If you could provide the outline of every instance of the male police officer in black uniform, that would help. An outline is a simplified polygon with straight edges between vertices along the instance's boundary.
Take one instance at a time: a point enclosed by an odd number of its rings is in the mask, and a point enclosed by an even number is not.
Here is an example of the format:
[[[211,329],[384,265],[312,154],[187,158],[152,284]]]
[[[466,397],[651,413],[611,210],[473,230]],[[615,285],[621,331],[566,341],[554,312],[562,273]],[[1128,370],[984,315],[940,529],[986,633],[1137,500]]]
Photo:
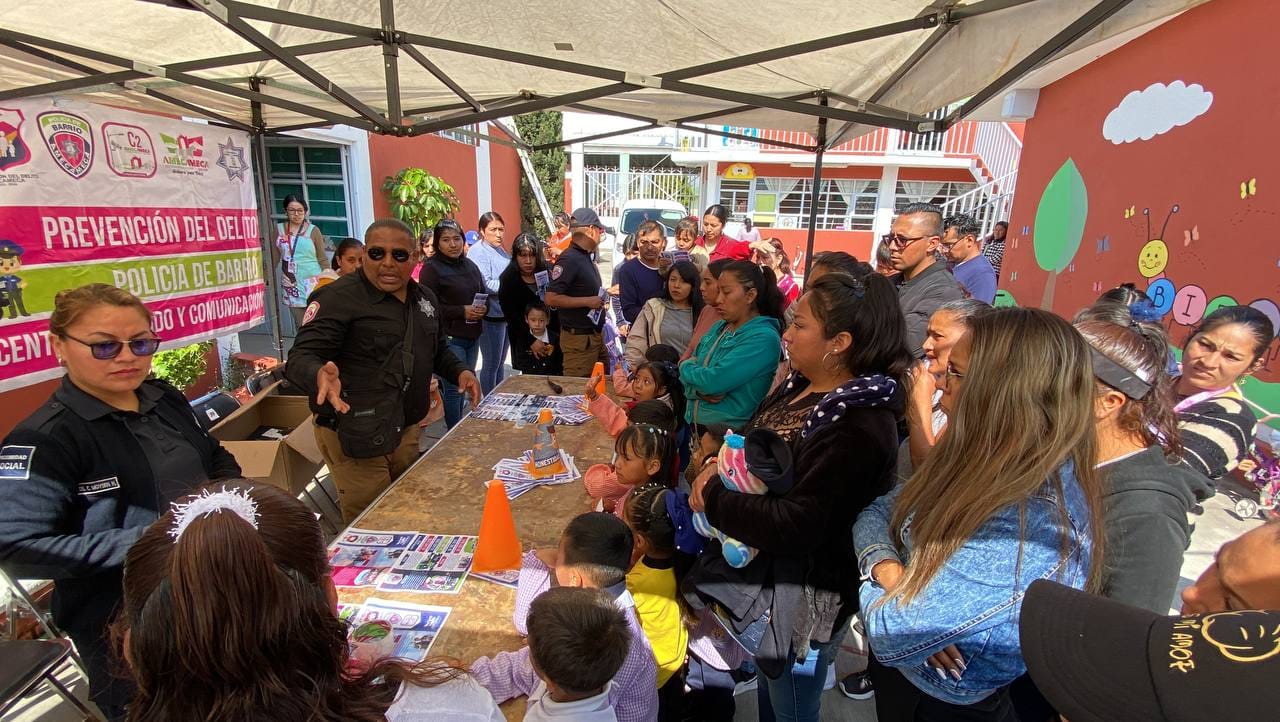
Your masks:
[[[365,233],[365,254],[361,272],[345,276],[313,293],[287,362],[286,378],[308,392],[315,418],[317,444],[336,482],[343,516],[349,523],[417,459],[418,424],[430,408],[429,388],[434,372],[470,393],[473,406],[478,405],[482,393],[476,375],[448,350],[440,330],[439,303],[434,293],[412,280],[411,273],[419,255],[411,230],[397,219],[376,220]],[[386,453],[357,459],[347,454],[338,429],[365,411],[347,403],[365,392],[399,388],[404,369],[402,352],[410,318],[413,322],[409,382],[402,390],[402,417],[388,419],[400,442]]]
[[[571,244],[559,257],[552,272],[545,299],[548,305],[559,309],[564,374],[568,376],[590,377],[594,364],[605,357],[601,331],[604,316],[601,312],[604,302],[600,294],[602,287],[600,272],[592,256],[599,244],[604,228],[597,214],[589,208],[578,208],[570,217]]]

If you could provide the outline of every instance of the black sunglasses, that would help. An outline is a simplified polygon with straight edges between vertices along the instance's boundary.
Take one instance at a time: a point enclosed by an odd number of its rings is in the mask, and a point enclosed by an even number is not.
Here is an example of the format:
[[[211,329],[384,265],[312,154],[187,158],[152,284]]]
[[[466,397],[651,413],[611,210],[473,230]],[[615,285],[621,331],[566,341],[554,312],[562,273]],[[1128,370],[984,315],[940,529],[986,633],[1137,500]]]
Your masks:
[[[63,337],[77,342],[90,348],[92,356],[99,360],[112,360],[120,354],[126,342],[112,341],[89,342],[64,334]],[[135,356],[141,357],[155,354],[163,340],[157,337],[134,339],[127,342],[131,352]]]
[[[377,262],[383,260],[387,253],[387,250],[381,247],[370,247],[366,249],[365,254],[370,260]],[[397,262],[404,263],[410,260],[411,254],[408,250],[396,248],[390,252],[393,259]]]

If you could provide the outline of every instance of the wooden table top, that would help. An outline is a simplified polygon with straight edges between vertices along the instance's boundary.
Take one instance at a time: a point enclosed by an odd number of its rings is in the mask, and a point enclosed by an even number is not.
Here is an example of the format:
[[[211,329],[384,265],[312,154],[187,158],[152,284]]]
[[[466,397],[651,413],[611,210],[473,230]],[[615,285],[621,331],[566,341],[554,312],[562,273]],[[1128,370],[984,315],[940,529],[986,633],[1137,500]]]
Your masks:
[[[516,458],[533,445],[533,425],[516,430],[514,422],[479,420],[468,416],[409,469],[351,525],[355,528],[477,535],[493,464],[503,458]],[[525,644],[512,625],[515,589],[468,577],[458,594],[382,592],[372,589],[339,589],[340,602],[354,604],[374,596],[419,604],[452,607],[452,612],[432,647],[430,655],[456,658],[467,664],[479,657],[518,649]],[[592,510],[593,504],[581,481],[534,489],[510,502],[519,539],[524,549],[556,546],[567,522],[578,514]],[[580,426],[557,426],[558,443],[574,458],[581,474],[593,463],[609,463],[614,443],[599,423],[592,420]],[[524,375],[506,378],[495,392],[552,394],[545,377]],[[521,697],[501,706],[508,720],[522,720],[526,703]],[[581,393],[586,379],[554,377],[568,395]]]

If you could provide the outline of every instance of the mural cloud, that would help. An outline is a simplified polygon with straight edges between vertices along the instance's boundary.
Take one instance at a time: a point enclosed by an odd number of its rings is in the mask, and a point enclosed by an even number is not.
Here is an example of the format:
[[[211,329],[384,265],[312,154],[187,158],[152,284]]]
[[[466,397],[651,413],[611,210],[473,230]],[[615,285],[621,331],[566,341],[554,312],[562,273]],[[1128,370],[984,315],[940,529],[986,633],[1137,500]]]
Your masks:
[[[1214,96],[1198,84],[1186,85],[1181,79],[1168,84],[1154,83],[1141,91],[1131,91],[1107,116],[1103,125],[1103,137],[1114,144],[1130,143],[1139,140],[1149,140],[1178,126],[1185,125],[1209,110]]]

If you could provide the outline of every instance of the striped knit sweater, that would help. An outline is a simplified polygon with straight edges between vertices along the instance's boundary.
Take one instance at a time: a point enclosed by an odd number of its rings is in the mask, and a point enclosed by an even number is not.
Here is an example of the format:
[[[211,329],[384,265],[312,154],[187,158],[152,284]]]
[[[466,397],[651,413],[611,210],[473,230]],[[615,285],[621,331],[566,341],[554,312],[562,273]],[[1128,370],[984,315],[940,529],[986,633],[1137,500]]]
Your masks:
[[[1178,413],[1178,424],[1184,449],[1182,460],[1185,465],[1213,480],[1220,479],[1238,466],[1245,456],[1253,439],[1257,419],[1244,402],[1228,394],[1203,401]]]

